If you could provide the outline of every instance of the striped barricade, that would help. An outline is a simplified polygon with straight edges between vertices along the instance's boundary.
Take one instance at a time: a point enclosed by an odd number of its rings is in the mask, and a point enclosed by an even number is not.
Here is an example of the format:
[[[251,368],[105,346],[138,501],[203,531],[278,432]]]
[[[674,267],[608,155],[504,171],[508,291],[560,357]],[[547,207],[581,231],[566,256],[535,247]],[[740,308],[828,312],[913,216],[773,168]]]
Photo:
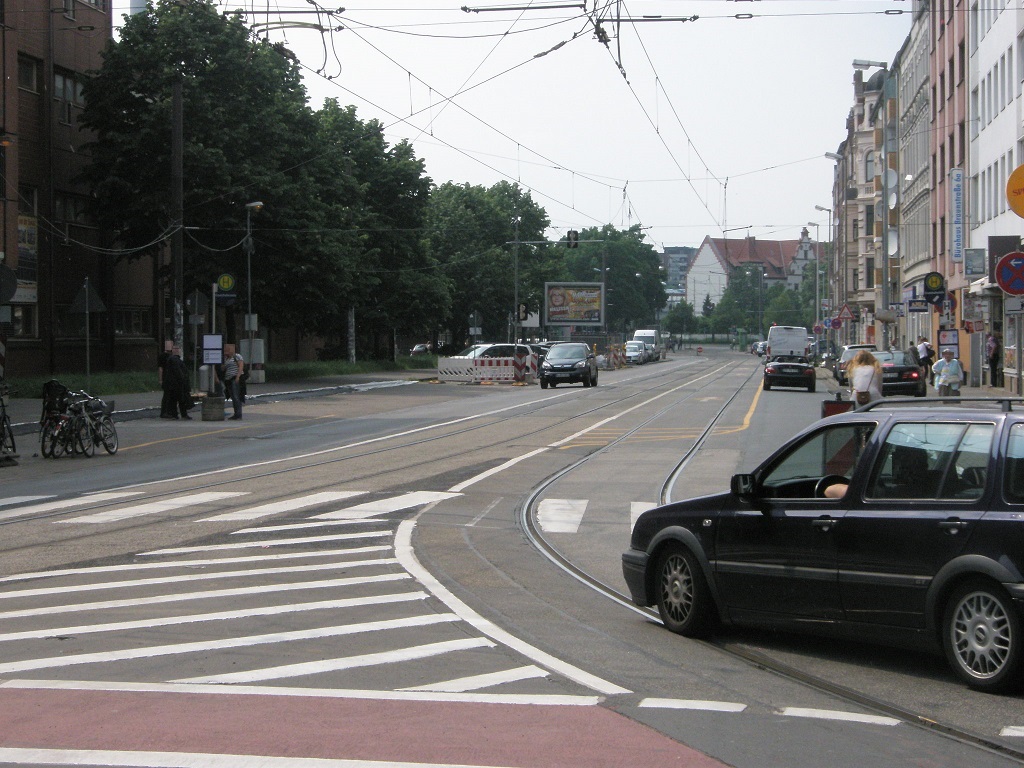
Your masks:
[[[475,369],[473,359],[461,357],[452,358],[438,357],[438,380],[444,382],[461,382],[470,383],[474,381],[474,373]]]
[[[444,382],[480,383],[485,382],[522,382],[530,384],[536,380],[538,368],[537,354],[516,356],[518,358],[438,358],[438,380]]]
[[[479,382],[510,382],[515,381],[515,358],[483,358],[473,360],[474,366],[474,381]]]

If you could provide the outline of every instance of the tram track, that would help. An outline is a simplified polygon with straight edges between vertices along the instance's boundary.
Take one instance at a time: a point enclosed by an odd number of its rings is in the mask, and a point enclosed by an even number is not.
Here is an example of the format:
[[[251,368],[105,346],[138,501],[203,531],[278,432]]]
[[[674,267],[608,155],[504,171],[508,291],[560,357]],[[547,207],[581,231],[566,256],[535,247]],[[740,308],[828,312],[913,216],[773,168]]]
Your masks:
[[[1024,764],[1024,751],[989,737],[932,717],[818,675],[808,673],[767,654],[725,639],[704,640],[689,638],[688,642],[697,643],[751,667],[769,672],[785,679],[881,715],[896,718],[914,727],[929,731],[1005,758],[1009,758]],[[534,488],[517,510],[518,521],[532,546],[558,568],[590,589],[654,623],[663,624],[657,610],[635,605],[630,597],[619,589],[602,581],[568,558],[545,537],[537,522],[536,508],[541,496],[556,483],[593,460],[686,399],[681,397],[679,402],[670,404],[618,439],[549,476]],[[661,505],[671,503],[673,486],[722,421],[728,409],[756,373],[756,368],[710,417],[694,442],[681,456],[666,477],[659,495]]]

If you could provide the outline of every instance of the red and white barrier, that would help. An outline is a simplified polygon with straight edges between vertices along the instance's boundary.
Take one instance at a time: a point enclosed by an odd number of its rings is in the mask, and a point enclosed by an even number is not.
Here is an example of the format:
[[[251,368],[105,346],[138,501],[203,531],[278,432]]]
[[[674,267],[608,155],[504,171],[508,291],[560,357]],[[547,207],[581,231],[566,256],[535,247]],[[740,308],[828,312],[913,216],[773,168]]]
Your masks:
[[[533,354],[528,356],[521,355],[516,358],[438,358],[438,380],[444,382],[480,383],[485,382],[517,382],[532,383],[537,374],[537,355]]]

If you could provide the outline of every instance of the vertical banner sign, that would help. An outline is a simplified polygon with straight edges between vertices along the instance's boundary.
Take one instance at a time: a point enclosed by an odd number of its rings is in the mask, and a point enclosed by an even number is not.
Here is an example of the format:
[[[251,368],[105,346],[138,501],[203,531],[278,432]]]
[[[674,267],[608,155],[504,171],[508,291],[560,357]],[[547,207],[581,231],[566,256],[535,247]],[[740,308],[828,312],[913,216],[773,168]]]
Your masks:
[[[949,210],[950,232],[950,256],[953,263],[962,263],[964,259],[964,172],[962,168],[952,168],[949,173],[950,188]]]

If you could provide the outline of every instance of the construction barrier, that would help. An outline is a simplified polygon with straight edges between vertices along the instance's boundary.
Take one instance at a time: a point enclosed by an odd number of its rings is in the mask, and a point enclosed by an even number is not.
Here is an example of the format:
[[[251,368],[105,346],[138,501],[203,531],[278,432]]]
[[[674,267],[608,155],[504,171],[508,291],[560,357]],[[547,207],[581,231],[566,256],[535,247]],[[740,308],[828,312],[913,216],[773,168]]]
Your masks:
[[[533,383],[537,374],[537,355],[520,355],[515,358],[438,358],[438,380],[444,382],[480,383],[485,382],[514,382]]]

